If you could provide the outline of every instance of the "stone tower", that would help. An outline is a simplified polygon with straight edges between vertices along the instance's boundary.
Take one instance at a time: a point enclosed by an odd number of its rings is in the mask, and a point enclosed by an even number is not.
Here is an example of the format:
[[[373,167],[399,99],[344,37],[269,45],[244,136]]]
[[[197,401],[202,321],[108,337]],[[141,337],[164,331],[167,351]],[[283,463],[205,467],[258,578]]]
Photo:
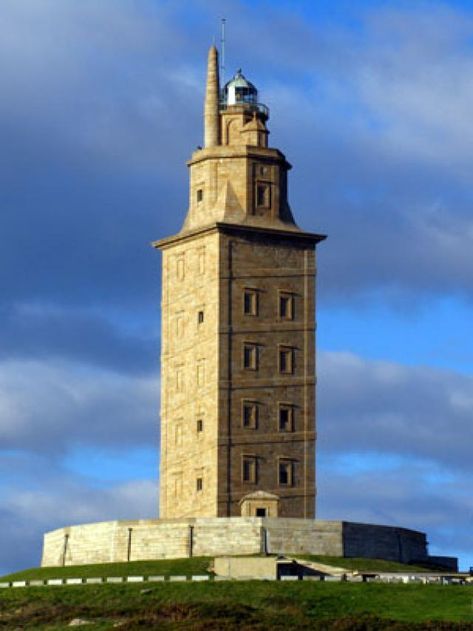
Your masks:
[[[163,252],[162,317],[162,358],[160,519],[112,521],[63,527],[45,534],[42,566],[53,566],[206,556],[270,554],[297,555],[305,554],[375,558],[408,563],[429,561],[455,572],[457,559],[428,556],[425,534],[399,527],[313,519],[315,511],[315,247],[325,236],[301,231],[294,222],[287,200],[287,174],[290,166],[281,152],[268,146],[268,109],[258,102],[257,89],[239,72],[219,91],[217,50],[210,48],[204,116],[204,146],[191,156],[189,209],[181,232],[154,244]]]
[[[258,101],[256,88],[238,71],[220,92],[217,49],[212,46],[209,52],[204,115],[204,147],[194,152],[188,164],[190,171],[189,210],[180,233],[153,244],[163,252],[160,508],[160,518],[250,516],[315,517],[315,245],[326,237],[301,231],[294,221],[287,199],[287,173],[291,166],[279,150],[268,147],[268,109]]]

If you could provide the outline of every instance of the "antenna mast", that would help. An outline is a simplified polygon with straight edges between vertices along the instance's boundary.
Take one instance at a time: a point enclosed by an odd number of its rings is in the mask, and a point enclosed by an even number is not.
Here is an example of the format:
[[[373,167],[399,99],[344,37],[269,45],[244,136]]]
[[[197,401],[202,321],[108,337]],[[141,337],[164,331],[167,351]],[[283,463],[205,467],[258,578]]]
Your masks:
[[[221,22],[221,78],[222,84],[224,84],[225,64],[225,29],[226,19],[222,17]]]

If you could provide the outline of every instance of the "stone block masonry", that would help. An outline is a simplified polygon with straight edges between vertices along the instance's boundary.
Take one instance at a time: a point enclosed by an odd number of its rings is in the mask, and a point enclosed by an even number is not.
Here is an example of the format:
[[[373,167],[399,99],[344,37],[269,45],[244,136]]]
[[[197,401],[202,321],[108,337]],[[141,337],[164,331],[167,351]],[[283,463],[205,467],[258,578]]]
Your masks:
[[[160,512],[162,519],[252,516],[314,519],[315,513],[315,302],[316,246],[326,236],[304,232],[295,223],[287,198],[287,175],[291,166],[279,149],[268,147],[268,108],[256,105],[257,89],[240,74],[223,89],[230,101],[220,102],[217,51],[213,46],[209,52],[205,109],[205,146],[194,152],[188,164],[190,177],[188,214],[179,233],[153,243],[163,254],[162,310]],[[245,502],[246,497],[259,491],[275,496],[274,502]],[[244,84],[245,98],[234,100]]]
[[[114,521],[63,528],[45,534],[42,566],[62,566],[101,563],[183,558],[194,556],[228,556],[268,554],[318,554],[322,555],[382,558],[408,563],[428,560],[425,534],[407,529],[349,522],[283,518],[233,517],[229,518],[195,518],[160,520]]]

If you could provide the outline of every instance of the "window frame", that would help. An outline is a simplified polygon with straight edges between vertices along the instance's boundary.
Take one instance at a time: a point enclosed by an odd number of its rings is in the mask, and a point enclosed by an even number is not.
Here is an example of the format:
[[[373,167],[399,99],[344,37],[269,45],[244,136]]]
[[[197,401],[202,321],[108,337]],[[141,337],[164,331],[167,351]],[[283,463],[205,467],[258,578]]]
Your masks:
[[[259,314],[259,292],[256,288],[245,287],[243,290],[243,315],[248,316],[257,317]],[[247,310],[247,297],[248,299],[248,304],[249,308]]]
[[[249,484],[256,484],[258,479],[257,468],[257,456],[253,454],[242,454],[241,459],[241,479],[242,483]],[[248,477],[246,476],[246,472],[248,472]],[[247,465],[249,468],[245,469]]]
[[[283,487],[294,487],[294,461],[288,458],[278,458],[278,486]],[[283,482],[281,478],[282,467],[286,468],[284,470],[287,475],[287,481]]]
[[[184,313],[185,312],[181,311],[175,314],[175,334],[176,338],[181,339],[184,335],[184,330],[185,322]]]
[[[182,418],[175,420],[174,427],[174,447],[181,447],[183,443],[183,420]]]
[[[253,342],[243,342],[242,349],[242,366],[244,370],[258,371],[259,366],[259,345]],[[248,356],[249,361],[247,363],[247,352],[251,353]]]
[[[206,358],[198,358],[196,364],[196,376],[195,374],[196,382],[196,387],[203,387],[206,382]]]
[[[267,210],[271,209],[272,205],[272,183],[269,181],[265,181],[259,179],[255,181],[255,185],[254,202],[255,210]]]
[[[184,392],[184,365],[181,364],[175,367],[175,391],[180,394]]]
[[[280,320],[289,321],[293,321],[295,318],[295,297],[293,293],[283,290],[278,291],[278,316]],[[283,301],[287,301],[288,307],[288,313],[284,314],[282,307]]]
[[[243,429],[257,429],[259,417],[259,406],[257,401],[249,399],[242,399],[241,406],[241,424]],[[247,409],[251,409],[250,416],[248,417],[249,421],[248,423],[245,422],[247,418],[246,413]]]
[[[198,262],[197,260],[198,266],[198,274],[201,275],[205,274],[206,258],[206,253],[205,246],[198,248],[197,254]]]
[[[279,374],[286,374],[284,375],[294,374],[295,370],[295,351],[294,347],[286,345],[278,345],[278,368]],[[290,360],[287,363],[287,357]],[[284,369],[282,368],[284,363]],[[283,356],[285,358],[283,361]]]
[[[177,280],[182,282],[185,278],[185,256],[184,254],[180,254],[176,256],[176,276]]]
[[[291,403],[279,402],[278,405],[278,417],[277,421],[278,425],[278,431],[282,433],[290,433],[294,432],[294,419],[295,415],[294,410],[295,406]],[[288,427],[284,428],[281,422],[281,412],[286,411],[288,415],[287,423]]]

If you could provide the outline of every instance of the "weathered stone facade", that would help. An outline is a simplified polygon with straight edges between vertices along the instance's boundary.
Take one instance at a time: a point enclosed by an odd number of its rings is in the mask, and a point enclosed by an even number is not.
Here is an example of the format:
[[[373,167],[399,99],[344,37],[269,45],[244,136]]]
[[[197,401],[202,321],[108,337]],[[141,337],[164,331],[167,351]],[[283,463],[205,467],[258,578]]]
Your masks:
[[[202,516],[241,516],[240,501],[248,494],[261,490],[279,496],[278,516],[314,518],[315,500],[315,244],[325,237],[302,232],[295,224],[287,201],[287,172],[290,167],[281,151],[267,147],[267,108],[252,101],[215,106],[218,81],[216,50],[210,49],[205,115],[206,147],[195,152],[190,162],[190,196],[188,213],[181,233],[156,243],[163,253],[160,513],[163,518]],[[260,515],[270,515],[267,505],[247,502],[246,509]]]
[[[168,559],[195,556],[242,555],[259,554],[313,554],[356,557],[365,556],[407,562],[428,560],[425,534],[402,528],[348,522],[301,519],[242,517],[227,518],[201,518],[104,522],[59,529],[46,534],[42,562],[43,566],[73,565],[153,559]]]

